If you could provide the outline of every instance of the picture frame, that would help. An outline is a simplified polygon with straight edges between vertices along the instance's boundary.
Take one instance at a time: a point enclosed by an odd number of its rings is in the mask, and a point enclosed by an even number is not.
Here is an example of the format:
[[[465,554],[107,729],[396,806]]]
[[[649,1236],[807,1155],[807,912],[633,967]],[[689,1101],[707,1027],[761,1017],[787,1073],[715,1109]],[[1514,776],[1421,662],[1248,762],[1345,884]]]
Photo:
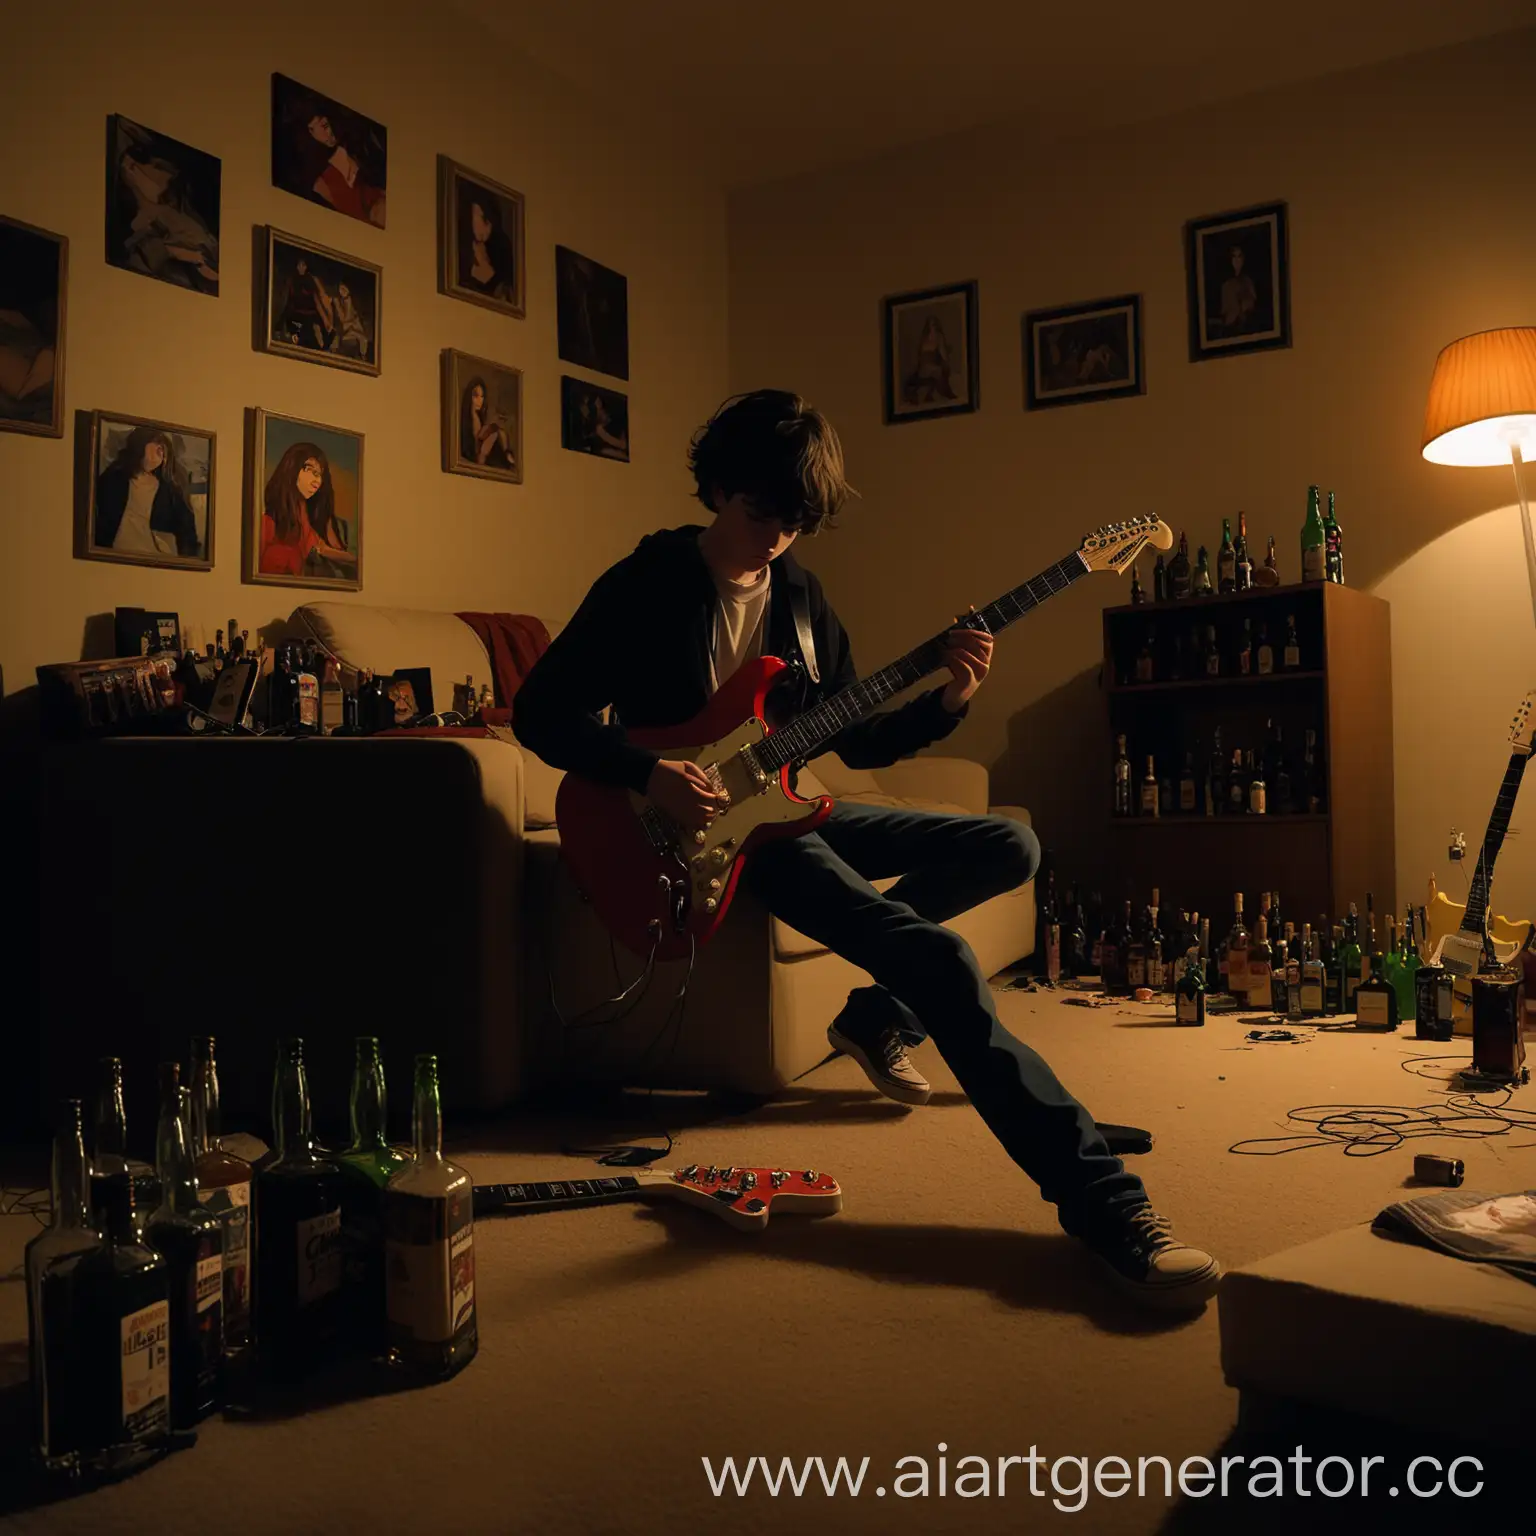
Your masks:
[[[0,214],[0,430],[47,437],[63,437],[65,385],[65,322],[67,303],[69,238]]]
[[[630,461],[628,395],[620,391],[568,375],[561,378],[561,440],[563,448],[626,463]]]
[[[973,280],[887,296],[882,300],[884,421],[888,425],[975,412],[979,407],[978,284]]]
[[[179,425],[158,419],[100,410],[84,414],[85,452],[77,479],[75,555],[79,558],[174,569],[207,571],[213,569],[216,526],[216,433],[212,430]],[[146,474],[156,482],[152,490],[141,477]]]
[[[556,245],[557,345],[559,359],[580,368],[629,380],[627,277],[565,246]]]
[[[273,185],[321,206],[382,229],[386,221],[388,143],[386,126],[318,91],[276,71],[272,75],[271,140],[271,175]]]
[[[244,523],[244,579],[246,583],[360,592],[363,585],[364,434],[344,428],[322,424],[256,407],[247,412],[248,469]]]
[[[1190,361],[1202,361],[1217,357],[1292,346],[1289,280],[1288,204],[1273,202],[1191,220],[1184,225]]]
[[[107,158],[105,230],[106,260],[110,265],[209,296],[218,297],[221,167],[219,158],[116,113],[107,118]]]
[[[377,377],[382,372],[382,268],[376,264],[269,226],[264,231],[264,257],[257,321],[257,348],[271,354]]]
[[[119,658],[166,651],[179,656],[183,650],[179,613],[120,606],[114,611],[114,656]]]
[[[515,484],[523,482],[523,376],[520,368],[446,348],[441,355],[442,450],[444,471]]]
[[[1023,318],[1023,349],[1026,410],[1035,410],[1091,401],[1145,394],[1140,294],[1132,294],[1028,312]]]
[[[523,194],[465,166],[445,155],[438,155],[438,213],[439,293],[480,305],[516,319],[525,319],[525,200]]]
[[[430,667],[398,669],[384,680],[386,696],[393,710],[393,727],[397,729],[408,726],[412,720],[434,713],[434,695]]]

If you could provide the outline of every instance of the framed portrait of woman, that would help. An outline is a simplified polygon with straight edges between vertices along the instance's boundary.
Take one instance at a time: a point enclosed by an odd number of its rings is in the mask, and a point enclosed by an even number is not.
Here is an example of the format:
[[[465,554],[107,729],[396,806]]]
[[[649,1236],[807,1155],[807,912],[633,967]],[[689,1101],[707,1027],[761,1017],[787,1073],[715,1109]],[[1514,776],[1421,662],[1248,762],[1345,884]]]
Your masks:
[[[363,434],[256,408],[248,412],[248,463],[244,579],[249,583],[353,591],[362,590]]]
[[[382,270],[379,266],[269,227],[265,243],[265,272],[260,294],[257,347],[271,353],[376,376],[381,372]]]
[[[516,368],[446,348],[442,354],[443,470],[516,484],[522,483],[522,371]]]
[[[884,299],[884,420],[889,424],[974,412],[979,404],[977,283],[972,281],[891,296]]]
[[[64,340],[68,253],[68,238],[0,215],[0,430],[55,437],[63,436]]]
[[[214,562],[215,435],[212,431],[97,410],[90,415],[81,486],[77,489],[76,556],[82,558],[190,570],[210,570]]]
[[[444,156],[439,156],[439,291],[445,295],[476,303],[518,319],[525,318],[525,205],[523,195]]]
[[[384,125],[318,91],[275,71],[272,76],[272,123],[271,168],[273,185],[344,215],[383,228],[386,221],[387,160],[387,130]]]
[[[106,230],[106,259],[111,265],[203,294],[218,296],[221,165],[219,158],[116,114],[108,118],[108,156]]]

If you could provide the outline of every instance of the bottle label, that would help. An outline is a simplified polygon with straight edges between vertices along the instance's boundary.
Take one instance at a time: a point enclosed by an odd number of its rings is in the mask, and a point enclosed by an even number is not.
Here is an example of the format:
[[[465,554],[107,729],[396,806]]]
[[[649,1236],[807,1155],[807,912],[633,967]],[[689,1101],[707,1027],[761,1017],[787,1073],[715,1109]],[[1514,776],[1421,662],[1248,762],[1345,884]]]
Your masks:
[[[296,1222],[297,1278],[297,1304],[301,1307],[314,1303],[340,1288],[342,1277],[341,1212],[338,1206],[313,1218]]]
[[[1148,958],[1146,966],[1146,985],[1157,991],[1161,991],[1166,984],[1165,971],[1165,965],[1162,959],[1154,954]]]
[[[1355,1008],[1358,1027],[1389,1029],[1393,1023],[1390,1012],[1391,993],[1385,988],[1366,987],[1355,993]]]
[[[128,1440],[146,1439],[167,1430],[169,1421],[169,1301],[160,1300],[123,1318],[121,1324],[121,1372],[123,1432]]]
[[[1324,579],[1325,571],[1325,551],[1322,545],[1303,547],[1303,579],[1307,581],[1320,581]]]
[[[1250,786],[1249,809],[1251,814],[1267,814],[1267,795],[1266,786],[1262,783],[1255,783]]]
[[[1301,1008],[1304,1012],[1313,1013],[1321,1012],[1323,1005],[1323,989],[1320,981],[1313,979],[1303,981],[1300,991]]]
[[[1284,667],[1288,670],[1294,670],[1299,669],[1300,663],[1299,650],[1297,646],[1288,644],[1284,651]]]
[[[1155,784],[1147,784],[1142,787],[1140,804],[1142,813],[1149,816],[1158,816],[1159,807],[1158,792]]]
[[[1200,994],[1191,994],[1181,991],[1176,997],[1176,1021],[1183,1024],[1200,1024]]]
[[[225,1186],[199,1187],[199,1203],[223,1220],[225,1236],[223,1264],[225,1317],[228,1324],[237,1325],[249,1316],[251,1305],[251,1274],[249,1249],[251,1181],[245,1180]]]
[[[474,1314],[474,1259],[471,1191],[466,1187],[445,1200],[406,1195],[389,1197],[385,1209],[386,1243],[387,1310],[390,1329],[418,1342],[443,1344],[450,1341]]]
[[[1250,964],[1246,968],[1247,979],[1246,990],[1248,1004],[1251,1009],[1270,1009],[1273,1005],[1272,982],[1272,969],[1267,963]]]
[[[1259,675],[1271,675],[1273,671],[1273,652],[1272,647],[1265,645],[1258,648],[1257,669]]]
[[[1346,1006],[1345,1011],[1352,1011],[1360,981],[1359,975],[1351,974],[1344,978],[1343,998]]]
[[[1246,949],[1231,949],[1228,954],[1226,970],[1229,990],[1235,994],[1246,992],[1248,983],[1248,961]]]
[[[1252,650],[1246,645],[1239,654],[1239,666],[1240,674],[1244,676],[1250,675],[1252,671]]]
[[[1147,985],[1145,958],[1142,954],[1131,953],[1127,962],[1127,985],[1133,989]]]
[[[1196,808],[1196,786],[1192,779],[1181,780],[1179,795],[1179,811],[1192,813]]]
[[[1220,675],[1220,658],[1218,652],[1212,652],[1207,655],[1205,666],[1206,675],[1213,677]]]
[[[198,1259],[196,1267],[196,1310],[201,1316],[222,1301],[224,1268],[222,1254],[215,1253],[210,1256]]]

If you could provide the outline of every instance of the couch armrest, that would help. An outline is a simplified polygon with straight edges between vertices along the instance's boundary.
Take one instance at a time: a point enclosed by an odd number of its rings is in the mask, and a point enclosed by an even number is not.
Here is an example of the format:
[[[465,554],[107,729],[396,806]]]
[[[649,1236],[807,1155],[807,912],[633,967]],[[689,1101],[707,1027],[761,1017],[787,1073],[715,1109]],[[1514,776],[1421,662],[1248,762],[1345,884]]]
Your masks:
[[[963,807],[972,814],[986,814],[988,806],[989,777],[986,767],[974,761],[955,757],[919,756],[873,771],[882,792],[898,797],[942,802]]]
[[[989,815],[1006,817],[1017,821],[1026,826],[1032,826],[1032,817],[1028,809],[1020,806],[1010,805],[996,805],[989,807]]]

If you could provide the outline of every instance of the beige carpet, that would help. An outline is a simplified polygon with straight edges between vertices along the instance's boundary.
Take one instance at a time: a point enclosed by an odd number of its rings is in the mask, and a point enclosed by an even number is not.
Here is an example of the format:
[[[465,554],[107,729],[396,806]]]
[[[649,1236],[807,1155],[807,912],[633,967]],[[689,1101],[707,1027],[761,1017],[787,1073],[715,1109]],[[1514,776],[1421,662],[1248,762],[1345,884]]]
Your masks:
[[[445,1387],[317,1407],[295,1418],[207,1425],[198,1447],[113,1490],[15,1515],[8,1528],[51,1531],[455,1532],[624,1533],[831,1531],[1006,1532],[1059,1524],[1095,1532],[1254,1528],[1208,1502],[1094,1496],[1074,1515],[1030,1495],[1019,1467],[1005,1497],[938,1496],[941,1441],[953,1476],[962,1455],[1124,1456],[1213,1454],[1234,1429],[1237,1402],[1220,1377],[1216,1307],[1183,1324],[1149,1323],[1110,1291],[958,1094],[931,1045],[917,1057],[937,1088],[930,1106],[910,1113],[875,1097],[845,1059],[817,1069],[795,1094],[745,1115],[704,1123],[686,1099],[661,1115],[682,1131],[673,1162],[807,1165],[835,1172],[847,1190],[843,1215],[812,1224],[780,1218],[764,1236],[745,1239],[693,1210],[632,1205],[482,1223],[477,1231],[481,1353],[470,1369]],[[1053,994],[1000,994],[1004,1019],[1047,1056],[1099,1118],[1153,1127],[1157,1148],[1133,1163],[1180,1232],[1233,1265],[1367,1218],[1403,1191],[1415,1147],[1358,1160],[1331,1146],[1270,1158],[1229,1155],[1233,1141],[1283,1132],[1290,1107],[1324,1102],[1433,1103],[1437,1086],[1400,1070],[1405,1059],[1444,1050],[1408,1038],[1306,1033],[1306,1043],[1244,1046],[1244,1021],[1214,1018],[1203,1031],[1165,1027],[1166,1008],[1072,1008]],[[552,1123],[529,1112],[472,1138],[476,1179],[572,1177],[586,1166],[557,1155],[561,1137],[614,1139],[646,1129],[639,1109],[629,1123]],[[863,1495],[782,1494],[712,1497],[700,1457],[870,1457]],[[1510,1189],[1536,1185],[1535,1134],[1474,1143],[1417,1142],[1465,1157],[1469,1186]],[[935,1478],[927,1499],[874,1496],[909,1455],[927,1456]],[[0,1286],[0,1331],[13,1378],[26,1322],[20,1285]],[[1364,1514],[1353,1507],[1353,1529],[1415,1529],[1405,1506]],[[0,1233],[7,1268],[32,1228],[10,1217]],[[1293,1513],[1311,1526],[1335,1512],[1314,1498]],[[1437,1520],[1477,1513],[1439,1501]]]

